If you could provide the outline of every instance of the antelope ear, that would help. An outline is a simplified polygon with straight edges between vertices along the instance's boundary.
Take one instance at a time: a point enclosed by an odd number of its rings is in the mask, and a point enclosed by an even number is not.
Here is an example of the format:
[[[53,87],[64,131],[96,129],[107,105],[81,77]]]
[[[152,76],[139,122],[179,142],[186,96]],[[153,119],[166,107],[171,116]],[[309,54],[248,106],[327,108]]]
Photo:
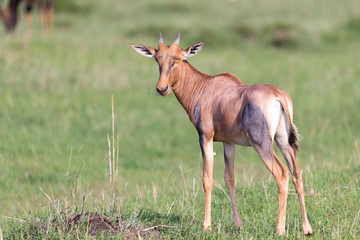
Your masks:
[[[200,52],[204,45],[204,44],[203,40],[202,42],[194,44],[189,47],[185,50],[183,52],[185,60],[186,59],[196,55],[196,54]]]
[[[150,58],[154,58],[156,54],[156,50],[154,48],[143,45],[137,45],[132,43],[130,44],[133,49],[142,55]]]

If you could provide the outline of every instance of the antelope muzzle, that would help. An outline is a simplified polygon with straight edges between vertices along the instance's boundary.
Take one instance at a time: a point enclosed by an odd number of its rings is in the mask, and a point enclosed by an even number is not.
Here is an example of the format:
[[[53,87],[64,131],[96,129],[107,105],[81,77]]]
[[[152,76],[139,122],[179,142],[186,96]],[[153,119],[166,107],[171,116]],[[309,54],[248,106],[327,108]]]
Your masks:
[[[164,92],[165,94],[168,89],[168,85],[166,85],[165,88],[161,89],[160,90],[157,86],[156,89],[156,90],[160,95],[164,95]]]

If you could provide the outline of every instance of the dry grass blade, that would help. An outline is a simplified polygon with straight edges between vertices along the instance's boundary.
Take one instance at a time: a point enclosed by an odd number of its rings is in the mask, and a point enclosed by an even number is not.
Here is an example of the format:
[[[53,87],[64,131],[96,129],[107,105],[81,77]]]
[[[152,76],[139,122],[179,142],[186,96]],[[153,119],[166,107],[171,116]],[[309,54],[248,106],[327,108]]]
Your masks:
[[[359,143],[359,139],[356,139],[354,144],[355,146],[356,156],[360,163],[360,150]]]
[[[26,220],[13,217],[3,216],[3,218],[17,221],[22,223],[29,222],[27,221]]]
[[[358,222],[360,223],[360,208],[357,214],[354,218],[354,220],[350,228],[350,231],[353,231],[355,226],[359,223]]]
[[[307,191],[303,193],[305,194],[303,195],[312,196],[321,196],[324,194],[318,193],[313,192],[315,191]]]
[[[218,230],[218,232],[217,232],[219,235],[218,239],[220,239],[221,227],[221,223],[219,219]]]
[[[152,185],[153,191],[153,200],[156,206],[157,204],[157,186],[153,181]]]
[[[114,94],[112,93],[111,103],[112,107],[112,148],[113,153],[112,155],[113,167],[113,171],[112,178],[113,176],[112,183],[112,190],[114,190],[114,185],[116,180],[115,159],[115,121],[114,104]]]
[[[170,213],[175,202],[172,202],[172,203],[166,216],[168,217]]]
[[[221,185],[222,184],[220,184],[214,180],[214,186],[216,187],[223,192],[223,193],[230,202],[231,202],[231,200],[229,196]]]
[[[112,120],[112,134],[111,141],[109,134],[107,135],[108,145],[108,154],[109,166],[110,192],[111,196],[110,203],[110,207],[111,211],[114,211],[116,195],[116,185],[118,172],[119,150],[119,135],[117,135],[117,139],[115,142],[115,122],[114,101],[114,95],[113,92],[111,98]]]
[[[111,149],[111,144],[109,134],[107,135],[109,150],[108,156],[109,164],[109,169],[110,185],[110,192],[112,189],[111,190],[112,177],[112,163],[111,158],[112,160]]]
[[[140,230],[143,232],[149,231],[155,229],[159,228],[160,227],[169,228],[173,228],[176,226],[166,225],[158,225],[150,227]]]
[[[63,219],[61,215],[60,211],[56,206],[54,202],[48,194],[40,187],[40,190],[49,200],[54,209],[55,209],[58,216],[62,223]]]

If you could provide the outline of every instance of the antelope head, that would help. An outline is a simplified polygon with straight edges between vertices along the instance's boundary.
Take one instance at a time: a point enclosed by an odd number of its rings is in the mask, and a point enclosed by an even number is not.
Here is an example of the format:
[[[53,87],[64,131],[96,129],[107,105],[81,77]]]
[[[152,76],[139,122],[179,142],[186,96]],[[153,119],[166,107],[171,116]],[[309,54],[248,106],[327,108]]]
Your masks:
[[[159,94],[163,96],[167,96],[172,91],[172,87],[180,77],[181,71],[181,64],[187,59],[197,54],[203,48],[204,42],[197,43],[192,45],[186,49],[181,49],[179,45],[180,39],[180,32],[179,32],[175,41],[170,45],[166,45],[163,40],[161,33],[159,33],[159,40],[158,49],[153,48],[148,46],[142,45],[131,44],[132,48],[139,53],[144,56],[155,59],[159,66],[159,70],[160,74],[159,79],[156,85],[156,90]]]

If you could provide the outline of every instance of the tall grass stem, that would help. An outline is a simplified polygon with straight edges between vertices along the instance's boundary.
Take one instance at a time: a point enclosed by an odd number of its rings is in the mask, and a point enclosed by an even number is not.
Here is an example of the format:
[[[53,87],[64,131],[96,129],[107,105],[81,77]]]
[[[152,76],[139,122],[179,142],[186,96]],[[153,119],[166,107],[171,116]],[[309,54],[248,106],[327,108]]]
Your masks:
[[[113,212],[115,207],[115,201],[117,197],[116,194],[116,185],[118,173],[119,153],[119,133],[117,136],[115,141],[115,121],[114,98],[114,93],[112,93],[111,98],[112,121],[112,132],[111,141],[109,134],[107,135],[109,156],[108,157],[109,163],[110,195],[110,211]]]

